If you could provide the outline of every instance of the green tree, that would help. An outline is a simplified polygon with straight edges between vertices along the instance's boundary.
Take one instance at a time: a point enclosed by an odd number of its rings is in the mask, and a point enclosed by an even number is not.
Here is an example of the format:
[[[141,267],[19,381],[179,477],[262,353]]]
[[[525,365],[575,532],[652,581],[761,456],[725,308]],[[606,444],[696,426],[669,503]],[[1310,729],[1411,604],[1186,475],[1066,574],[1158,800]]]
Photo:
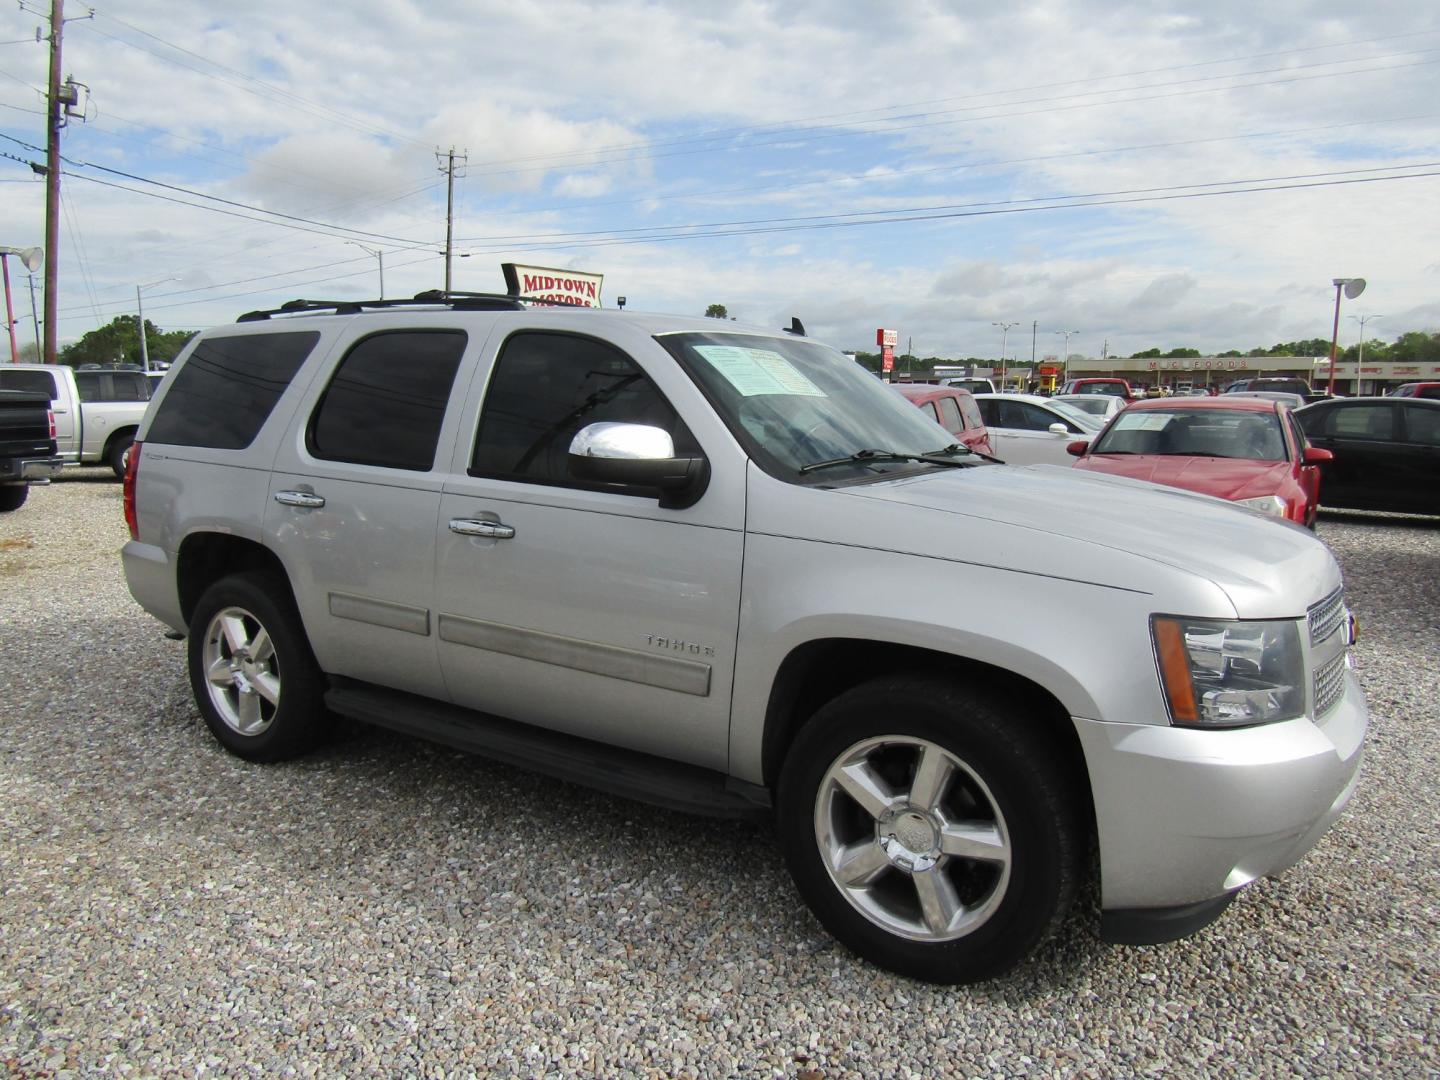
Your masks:
[[[1198,349],[1182,347],[1173,349],[1163,354],[1165,358],[1192,358],[1202,356]]]
[[[705,312],[705,317],[724,319],[728,318],[728,311],[725,305],[716,303],[708,306]]]
[[[109,324],[88,332],[77,341],[64,348],[59,355],[60,362],[74,367],[84,363],[117,364],[141,364],[142,358],[135,316],[123,315],[113,319]],[[146,319],[146,342],[151,363],[171,360],[186,344],[193,332],[184,330],[164,332]]]
[[[1130,358],[1134,359],[1141,358],[1160,358],[1162,354],[1158,347],[1152,347],[1152,348],[1138,352],[1132,354]]]
[[[1440,362],[1440,333],[1429,333],[1412,331],[1403,334],[1387,349],[1387,358],[1407,364]]]

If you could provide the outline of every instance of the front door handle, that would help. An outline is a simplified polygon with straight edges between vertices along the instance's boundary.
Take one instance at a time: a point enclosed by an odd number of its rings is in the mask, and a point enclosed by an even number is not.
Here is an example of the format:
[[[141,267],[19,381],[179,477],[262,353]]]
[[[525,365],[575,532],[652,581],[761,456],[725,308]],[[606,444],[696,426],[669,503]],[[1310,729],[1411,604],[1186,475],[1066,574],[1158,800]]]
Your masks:
[[[283,505],[305,508],[320,508],[325,506],[325,498],[310,492],[282,490],[274,493],[274,500]]]
[[[455,518],[449,521],[449,530],[458,534],[493,539],[509,539],[515,536],[514,528],[499,522],[474,519]]]

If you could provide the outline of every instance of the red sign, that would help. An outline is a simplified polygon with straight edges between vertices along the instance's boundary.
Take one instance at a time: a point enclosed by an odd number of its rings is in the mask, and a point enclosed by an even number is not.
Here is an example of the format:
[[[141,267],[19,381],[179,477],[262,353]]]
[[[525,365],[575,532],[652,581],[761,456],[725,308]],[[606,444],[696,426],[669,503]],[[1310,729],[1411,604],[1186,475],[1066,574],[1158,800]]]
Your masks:
[[[886,373],[893,371],[894,365],[894,355],[893,344],[882,344],[882,371]]]
[[[876,336],[877,345],[892,348],[898,344],[898,330],[889,330],[877,327]]]

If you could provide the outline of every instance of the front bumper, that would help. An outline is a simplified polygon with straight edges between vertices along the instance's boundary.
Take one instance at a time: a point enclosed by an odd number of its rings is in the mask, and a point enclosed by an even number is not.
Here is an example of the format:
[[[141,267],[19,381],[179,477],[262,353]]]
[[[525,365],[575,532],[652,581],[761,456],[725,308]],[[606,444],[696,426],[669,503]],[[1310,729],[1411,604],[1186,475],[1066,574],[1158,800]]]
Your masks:
[[[56,456],[33,458],[0,458],[0,481],[47,482],[63,470],[63,458]]]
[[[1211,730],[1074,720],[1087,760],[1095,806],[1102,874],[1102,909],[1116,921],[1144,922],[1149,910],[1157,927],[1182,924],[1213,908],[1209,916],[1181,933],[1191,932],[1220,914],[1226,897],[1261,876],[1274,875],[1297,863],[1339,817],[1358,781],[1367,716],[1366,704],[1353,672],[1347,669],[1342,699],[1318,719],[1305,718],[1242,729]],[[1183,935],[1157,931],[1156,941]]]

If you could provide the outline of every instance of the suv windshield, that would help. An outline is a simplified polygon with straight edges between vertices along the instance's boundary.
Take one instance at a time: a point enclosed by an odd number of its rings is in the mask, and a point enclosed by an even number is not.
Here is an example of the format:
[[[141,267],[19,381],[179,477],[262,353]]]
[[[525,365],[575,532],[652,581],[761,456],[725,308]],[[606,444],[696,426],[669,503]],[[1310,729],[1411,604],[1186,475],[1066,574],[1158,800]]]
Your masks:
[[[962,460],[970,452],[954,445],[953,437],[914,406],[836,350],[806,340],[723,333],[666,333],[656,338],[690,374],[752,458],[770,474],[788,482],[826,484],[929,469]],[[950,461],[925,462],[916,456],[948,454]]]

